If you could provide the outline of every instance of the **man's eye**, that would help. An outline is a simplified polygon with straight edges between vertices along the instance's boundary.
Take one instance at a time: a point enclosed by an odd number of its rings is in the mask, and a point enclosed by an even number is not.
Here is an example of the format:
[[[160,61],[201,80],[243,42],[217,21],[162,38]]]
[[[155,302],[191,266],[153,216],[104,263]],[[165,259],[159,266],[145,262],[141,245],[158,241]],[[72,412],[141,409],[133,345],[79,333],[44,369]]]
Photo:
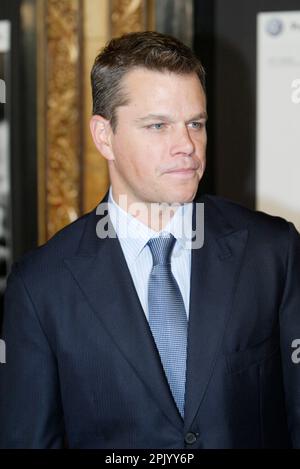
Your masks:
[[[193,129],[197,130],[203,128],[205,124],[202,122],[194,121],[196,122],[191,122],[190,124]]]
[[[166,124],[162,123],[153,123],[155,124],[151,124],[149,127],[149,128],[157,130],[161,130],[164,126]]]

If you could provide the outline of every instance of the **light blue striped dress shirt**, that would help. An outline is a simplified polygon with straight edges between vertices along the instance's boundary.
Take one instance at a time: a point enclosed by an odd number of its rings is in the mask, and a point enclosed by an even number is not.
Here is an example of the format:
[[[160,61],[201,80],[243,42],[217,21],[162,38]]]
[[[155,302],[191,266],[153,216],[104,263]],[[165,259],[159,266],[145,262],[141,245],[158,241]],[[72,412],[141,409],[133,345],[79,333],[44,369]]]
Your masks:
[[[112,224],[120,242],[133,282],[141,304],[147,319],[148,319],[148,283],[149,277],[152,267],[152,256],[147,243],[151,238],[160,234],[132,216],[124,210],[114,201],[111,186],[110,188],[108,202],[108,211]],[[179,286],[183,299],[188,318],[189,311],[191,266],[191,251],[192,221],[193,203],[188,203],[179,206],[171,220],[165,227],[163,231],[170,233],[176,238],[176,242],[171,259],[171,270]]]

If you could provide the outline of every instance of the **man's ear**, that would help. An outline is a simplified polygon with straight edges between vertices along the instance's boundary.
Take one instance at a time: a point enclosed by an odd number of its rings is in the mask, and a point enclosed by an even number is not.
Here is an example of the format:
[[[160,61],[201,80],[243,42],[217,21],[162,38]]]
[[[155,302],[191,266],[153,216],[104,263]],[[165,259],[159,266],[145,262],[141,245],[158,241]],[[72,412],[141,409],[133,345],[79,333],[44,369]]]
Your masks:
[[[94,143],[99,152],[108,160],[114,160],[114,157],[111,144],[111,137],[112,131],[111,126],[109,121],[103,117],[99,115],[93,115],[90,121],[90,129]]]

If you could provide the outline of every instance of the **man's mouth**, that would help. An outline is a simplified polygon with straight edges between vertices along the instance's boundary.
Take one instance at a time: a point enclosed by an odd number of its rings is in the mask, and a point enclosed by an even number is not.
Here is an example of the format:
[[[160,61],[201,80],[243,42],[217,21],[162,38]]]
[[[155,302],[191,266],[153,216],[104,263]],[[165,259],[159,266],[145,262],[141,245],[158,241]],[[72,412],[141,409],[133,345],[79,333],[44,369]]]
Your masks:
[[[169,175],[180,176],[186,176],[186,177],[194,175],[198,168],[193,167],[191,168],[175,168],[171,170],[166,171],[165,174]]]

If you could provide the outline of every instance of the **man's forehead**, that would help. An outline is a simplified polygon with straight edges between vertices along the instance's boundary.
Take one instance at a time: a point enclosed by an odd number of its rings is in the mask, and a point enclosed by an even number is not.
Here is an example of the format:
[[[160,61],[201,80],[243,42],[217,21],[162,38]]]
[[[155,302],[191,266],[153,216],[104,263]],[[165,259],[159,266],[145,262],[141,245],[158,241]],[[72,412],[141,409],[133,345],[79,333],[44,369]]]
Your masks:
[[[139,67],[125,74],[122,80],[121,87],[123,96],[126,97],[127,105],[135,104],[139,105],[143,99],[143,106],[145,109],[149,103],[151,108],[153,104],[163,104],[164,101],[169,104],[171,100],[175,106],[182,100],[182,104],[200,102],[196,105],[195,113],[202,111],[206,104],[206,96],[198,76],[196,73],[180,74],[172,72],[156,71],[145,69],[147,68]],[[160,112],[156,108],[154,112]],[[147,112],[151,112],[150,108]]]
[[[122,79],[122,84],[126,86],[132,84],[136,85],[136,82],[140,82],[141,84],[145,84],[145,80],[149,79],[152,85],[156,83],[165,83],[175,79],[184,80],[189,79],[199,83],[200,88],[203,90],[200,80],[196,72],[184,73],[180,73],[163,69],[164,70],[149,69],[146,67],[140,66],[136,66],[125,73]]]
[[[182,74],[171,72],[149,70],[144,67],[136,67],[125,75],[122,80],[121,87],[124,100],[124,104],[118,106],[117,113],[122,112],[122,108],[127,112],[129,107],[135,118],[140,120],[140,122],[154,118],[163,121],[175,121],[184,119],[186,121],[200,119],[207,119],[206,110],[206,96],[199,79],[196,73]],[[193,81],[188,80],[185,87],[183,81],[177,82],[176,77],[180,79],[192,79]]]

